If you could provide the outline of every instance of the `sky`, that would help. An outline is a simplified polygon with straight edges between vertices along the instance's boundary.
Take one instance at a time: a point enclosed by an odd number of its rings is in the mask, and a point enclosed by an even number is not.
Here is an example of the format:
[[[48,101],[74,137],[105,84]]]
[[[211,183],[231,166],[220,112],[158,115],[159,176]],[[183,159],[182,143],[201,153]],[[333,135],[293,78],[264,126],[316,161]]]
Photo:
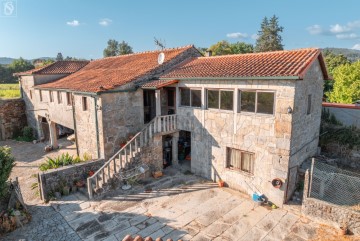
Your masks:
[[[59,51],[65,56],[89,59],[100,59],[109,39],[123,40],[129,43],[135,52],[157,49],[154,43],[154,37],[162,40],[170,48],[193,44],[198,47],[208,47],[221,40],[232,42],[241,41],[254,44],[261,22],[265,16],[270,17],[274,15],[278,16],[280,25],[285,28],[282,34],[284,49],[292,49],[312,47],[332,47],[360,49],[360,0],[253,0],[249,1],[239,0],[96,0],[0,0],[0,57],[7,57],[31,59],[41,57],[55,57]]]

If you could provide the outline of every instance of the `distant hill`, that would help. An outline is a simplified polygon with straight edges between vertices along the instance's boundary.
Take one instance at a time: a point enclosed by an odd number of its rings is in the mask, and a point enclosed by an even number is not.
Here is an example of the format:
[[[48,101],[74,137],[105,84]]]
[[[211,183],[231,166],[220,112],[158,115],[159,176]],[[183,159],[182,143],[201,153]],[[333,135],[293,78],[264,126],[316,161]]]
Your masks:
[[[348,58],[349,60],[353,62],[359,60],[360,60],[360,51],[358,50],[343,48],[325,48],[321,50],[323,51],[328,50],[334,53],[335,54],[341,54]]]
[[[2,57],[0,57],[0,65],[6,65],[11,64],[15,59],[16,61],[16,58]],[[39,57],[41,58],[32,59],[28,60],[32,62],[37,59],[44,59],[42,60],[54,59],[50,57]]]

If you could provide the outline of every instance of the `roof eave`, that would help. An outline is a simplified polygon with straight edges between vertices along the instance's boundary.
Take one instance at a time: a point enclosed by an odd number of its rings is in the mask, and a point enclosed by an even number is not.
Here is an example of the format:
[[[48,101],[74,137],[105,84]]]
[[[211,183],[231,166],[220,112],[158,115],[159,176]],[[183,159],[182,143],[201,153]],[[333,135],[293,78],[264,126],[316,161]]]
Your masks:
[[[177,80],[298,80],[303,79],[299,76],[270,76],[258,77],[254,76],[252,77],[249,76],[245,77],[183,77],[163,78],[161,77],[158,79],[163,80],[172,80],[170,79]]]

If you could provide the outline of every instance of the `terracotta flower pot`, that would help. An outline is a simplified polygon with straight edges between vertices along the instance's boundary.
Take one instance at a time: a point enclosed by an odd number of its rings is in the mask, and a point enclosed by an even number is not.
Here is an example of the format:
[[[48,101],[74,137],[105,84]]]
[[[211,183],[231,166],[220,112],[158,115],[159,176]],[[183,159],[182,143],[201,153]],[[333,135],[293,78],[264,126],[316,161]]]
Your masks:
[[[221,180],[219,181],[218,182],[219,187],[224,187],[225,183],[225,182]]]
[[[346,235],[348,230],[347,229],[346,227],[340,227],[339,234],[340,235]]]

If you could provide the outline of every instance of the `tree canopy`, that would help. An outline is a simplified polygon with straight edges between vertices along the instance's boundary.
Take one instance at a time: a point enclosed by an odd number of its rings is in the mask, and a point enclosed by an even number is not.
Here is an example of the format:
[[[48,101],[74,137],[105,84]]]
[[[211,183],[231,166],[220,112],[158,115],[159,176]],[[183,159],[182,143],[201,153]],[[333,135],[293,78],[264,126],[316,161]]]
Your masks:
[[[104,49],[103,54],[104,57],[116,56],[121,55],[133,53],[132,47],[127,43],[128,42],[122,41],[120,44],[117,40],[111,39],[106,43],[108,44],[106,48]]]
[[[279,25],[278,18],[275,14],[274,16],[270,18],[270,20],[266,17],[265,16],[261,24],[261,28],[258,32],[258,37],[256,41],[255,49],[255,52],[266,52],[270,51],[283,50],[282,38],[280,34],[282,31],[283,33],[283,27]]]
[[[347,64],[341,65],[337,67],[333,70],[333,74],[334,82],[333,90],[327,93],[326,94],[330,102],[350,104],[360,99],[360,60],[351,64]]]
[[[56,61],[62,61],[63,60],[63,56],[61,52],[59,52],[56,57]]]
[[[11,71],[13,73],[21,72],[29,70],[34,68],[34,66],[31,62],[26,60],[21,57],[20,58],[13,61],[8,67]]]
[[[215,44],[211,46],[210,46],[208,50],[212,51],[213,55],[224,55],[235,54],[252,53],[253,51],[253,45],[242,42],[231,43],[227,42],[229,41],[223,40]]]

